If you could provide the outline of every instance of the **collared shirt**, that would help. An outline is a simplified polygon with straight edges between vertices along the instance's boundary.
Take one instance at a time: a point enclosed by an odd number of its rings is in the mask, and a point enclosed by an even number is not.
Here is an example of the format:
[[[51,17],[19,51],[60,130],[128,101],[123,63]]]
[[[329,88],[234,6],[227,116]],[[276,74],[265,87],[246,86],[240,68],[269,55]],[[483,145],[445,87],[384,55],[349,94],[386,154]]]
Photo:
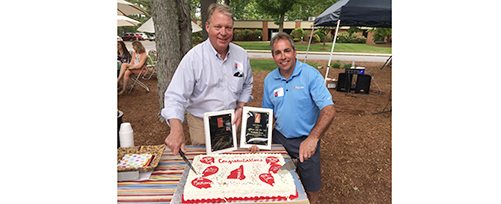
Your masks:
[[[221,58],[213,47],[208,39],[190,50],[183,58],[178,66],[168,87],[164,95],[164,107],[161,111],[161,115],[167,120],[173,118],[177,118],[184,122],[184,115],[185,111],[190,113],[195,116],[202,118],[205,112],[220,111],[220,110],[235,109],[237,101],[242,102],[248,102],[253,99],[251,95],[253,84],[253,79],[250,64],[247,53],[244,49],[232,43],[230,43],[228,52],[225,59]]]
[[[328,105],[334,104],[330,93],[324,84],[324,80],[319,71],[309,65],[296,60],[296,64],[290,77],[286,79],[282,76],[277,68],[268,74],[264,81],[264,89],[262,105],[263,108],[269,108],[273,109],[275,121],[275,128],[287,138],[292,138],[304,136],[308,136],[311,130],[316,123],[321,109]]]

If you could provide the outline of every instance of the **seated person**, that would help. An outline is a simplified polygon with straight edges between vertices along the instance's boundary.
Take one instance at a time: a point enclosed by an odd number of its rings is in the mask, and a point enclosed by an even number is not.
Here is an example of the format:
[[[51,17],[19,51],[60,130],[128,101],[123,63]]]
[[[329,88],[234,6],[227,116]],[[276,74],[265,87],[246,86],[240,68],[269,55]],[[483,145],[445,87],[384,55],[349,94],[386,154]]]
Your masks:
[[[119,95],[124,93],[126,89],[130,76],[132,73],[136,74],[140,73],[142,68],[146,65],[147,57],[148,59],[147,54],[144,47],[141,42],[135,40],[132,44],[134,50],[132,54],[132,59],[130,63],[123,63],[121,66],[119,75],[116,83],[120,83],[120,81],[123,77],[122,87],[121,91],[118,93]]]
[[[117,41],[117,60],[121,62],[122,63],[130,63],[131,59],[131,56],[129,52],[126,47],[125,43],[122,41]]]

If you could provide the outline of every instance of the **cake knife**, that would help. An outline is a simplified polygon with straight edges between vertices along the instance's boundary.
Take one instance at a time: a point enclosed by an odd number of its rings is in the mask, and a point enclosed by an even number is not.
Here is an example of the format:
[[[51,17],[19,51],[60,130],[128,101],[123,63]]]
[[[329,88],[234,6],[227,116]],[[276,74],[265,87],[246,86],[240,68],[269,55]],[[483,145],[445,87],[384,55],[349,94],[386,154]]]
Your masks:
[[[189,168],[195,172],[195,174],[199,175],[198,174],[195,170],[191,163],[187,158],[182,150],[180,148],[179,153],[180,155],[188,166],[191,167]]]
[[[298,162],[298,159],[294,158],[292,158],[286,162],[280,169],[281,170],[286,170],[290,171],[291,170],[295,170]]]

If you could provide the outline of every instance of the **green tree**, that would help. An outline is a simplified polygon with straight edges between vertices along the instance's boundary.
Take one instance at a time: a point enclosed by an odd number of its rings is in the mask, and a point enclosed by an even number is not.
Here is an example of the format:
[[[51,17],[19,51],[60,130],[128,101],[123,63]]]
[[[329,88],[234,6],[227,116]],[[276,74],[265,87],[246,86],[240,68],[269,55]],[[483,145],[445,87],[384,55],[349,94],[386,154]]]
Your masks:
[[[303,20],[308,20],[308,17],[315,17],[319,15],[325,10],[337,1],[338,0],[316,0],[313,4],[311,0],[297,0],[293,7],[292,8],[288,13],[287,11],[287,15],[290,20],[294,20],[298,19]]]
[[[279,32],[283,32],[283,24],[285,17],[286,12],[288,12],[293,6],[296,2],[296,0],[260,0],[256,2],[259,10],[274,17],[276,21],[274,22],[279,25]]]

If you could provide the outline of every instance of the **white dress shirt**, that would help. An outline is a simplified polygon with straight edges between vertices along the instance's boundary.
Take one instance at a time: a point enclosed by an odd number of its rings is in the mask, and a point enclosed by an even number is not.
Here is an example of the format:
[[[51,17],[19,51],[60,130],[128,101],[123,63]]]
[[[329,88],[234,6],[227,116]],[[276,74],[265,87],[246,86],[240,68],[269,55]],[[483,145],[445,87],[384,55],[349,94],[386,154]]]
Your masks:
[[[249,102],[252,98],[253,77],[247,53],[243,48],[232,43],[230,43],[228,52],[225,59],[222,59],[208,39],[193,48],[184,56],[176,70],[174,75],[164,95],[164,107],[161,111],[161,114],[166,120],[174,118],[184,121],[184,112],[188,112],[197,117],[202,118],[205,112],[220,111],[220,110],[235,109],[237,102]]]

